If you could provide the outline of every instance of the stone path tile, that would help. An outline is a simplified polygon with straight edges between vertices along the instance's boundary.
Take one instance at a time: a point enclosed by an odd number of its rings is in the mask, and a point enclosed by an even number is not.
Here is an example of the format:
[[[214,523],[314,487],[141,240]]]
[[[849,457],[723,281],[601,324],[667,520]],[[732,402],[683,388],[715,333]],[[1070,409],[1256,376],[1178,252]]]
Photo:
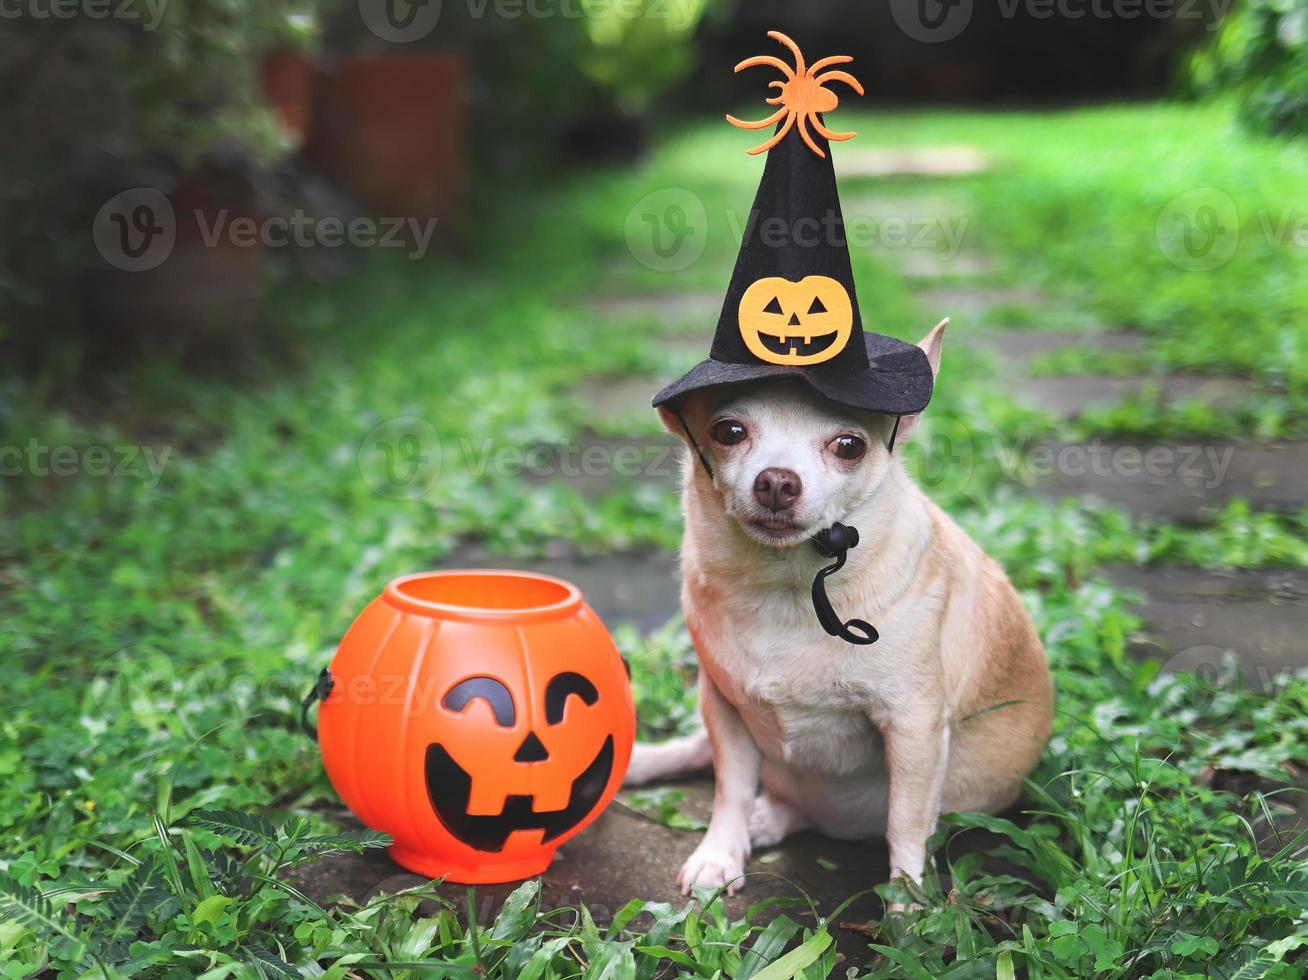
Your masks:
[[[655,551],[616,552],[588,557],[579,556],[570,544],[562,544],[556,552],[540,559],[517,559],[491,554],[482,544],[470,543],[459,549],[442,564],[454,568],[494,567],[538,572],[562,578],[576,585],[605,624],[611,628],[621,622],[633,623],[644,632],[662,626],[680,611],[680,578],[675,555]]]
[[[1164,670],[1189,670],[1216,677],[1226,651],[1234,655],[1244,668],[1244,683],[1248,688],[1267,691],[1277,683],[1277,674],[1308,667],[1308,571],[1293,569],[1211,571],[1187,567],[1111,565],[1104,570],[1116,583],[1144,594],[1139,610],[1148,634],[1141,644],[1143,651],[1165,661]]]
[[[1173,374],[1159,375],[1086,375],[1028,377],[1011,390],[1015,399],[1062,419],[1074,419],[1089,409],[1109,407],[1126,400],[1141,397],[1154,390],[1163,403],[1170,404],[1186,401],[1198,401],[1219,410],[1235,408],[1252,396],[1255,385],[1245,377]]]
[[[899,176],[950,177],[974,175],[990,169],[990,159],[978,147],[967,145],[944,145],[936,146],[881,147],[866,149],[848,149],[833,158],[838,179],[879,178]]]
[[[1070,496],[1111,503],[1138,517],[1185,523],[1204,522],[1236,496],[1247,499],[1256,510],[1295,512],[1303,508],[1308,480],[1308,441],[1277,443],[1252,443],[1184,438],[1154,441],[1107,439],[1078,443],[1046,443],[1023,452],[1022,457],[1041,494],[1055,498]]]

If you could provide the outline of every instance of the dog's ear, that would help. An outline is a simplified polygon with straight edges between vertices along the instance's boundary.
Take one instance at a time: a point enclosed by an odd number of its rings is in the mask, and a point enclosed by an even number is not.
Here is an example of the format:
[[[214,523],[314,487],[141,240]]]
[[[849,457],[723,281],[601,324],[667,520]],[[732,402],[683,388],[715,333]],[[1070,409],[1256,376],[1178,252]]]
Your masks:
[[[950,319],[944,318],[916,345],[926,354],[934,378],[938,380],[944,334]],[[921,413],[903,416],[898,429],[897,442],[910,438],[916,428],[921,417]]]
[[[697,390],[682,398],[675,411],[664,405],[658,406],[657,410],[663,425],[670,432],[689,444],[682,419],[693,434],[700,431],[707,416],[708,406],[707,392]]]
[[[679,437],[685,440],[685,434],[681,424],[676,414],[665,405],[660,405],[656,409],[661,422],[666,430]]]
[[[925,352],[934,378],[938,378],[944,334],[950,319],[945,317],[916,345]]]

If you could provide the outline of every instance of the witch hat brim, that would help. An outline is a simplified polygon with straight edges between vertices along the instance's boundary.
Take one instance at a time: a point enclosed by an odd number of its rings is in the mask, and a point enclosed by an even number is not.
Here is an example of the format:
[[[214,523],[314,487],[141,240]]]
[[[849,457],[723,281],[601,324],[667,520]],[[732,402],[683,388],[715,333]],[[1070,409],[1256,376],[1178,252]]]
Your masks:
[[[868,368],[855,371],[784,365],[734,363],[708,358],[681,378],[658,392],[651,403],[656,407],[673,404],[695,391],[768,379],[796,378],[832,402],[852,409],[896,415],[916,414],[926,407],[932,397],[934,378],[926,353],[915,345],[887,336],[868,332],[864,337]]]
[[[766,119],[748,123],[728,116],[733,125],[752,130],[775,127],[772,137],[749,153],[768,153],[707,360],[653,397],[655,407],[675,402],[693,391],[765,379],[796,378],[835,403],[854,409],[900,415],[919,413],[930,401],[934,378],[925,352],[911,344],[863,329],[828,138],[843,141],[855,134],[833,132],[825,126],[823,112],[837,106],[837,97],[823,86],[838,80],[863,93],[858,81],[843,71],[821,71],[850,60],[846,55],[821,59],[809,68],[795,43],[777,31],[769,35],[788,47],[796,60],[793,68],[772,57],[747,59],[736,70],[761,64],[781,70],[788,81],[772,83],[782,94],[768,102],[783,107]]]

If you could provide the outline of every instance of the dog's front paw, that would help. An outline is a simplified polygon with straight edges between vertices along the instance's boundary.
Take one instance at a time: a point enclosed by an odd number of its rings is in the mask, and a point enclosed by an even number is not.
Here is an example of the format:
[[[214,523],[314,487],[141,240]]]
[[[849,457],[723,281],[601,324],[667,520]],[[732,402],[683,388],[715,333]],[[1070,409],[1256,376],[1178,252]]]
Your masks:
[[[733,853],[717,847],[701,844],[684,864],[678,876],[678,885],[683,895],[689,895],[693,888],[718,889],[725,886],[730,896],[743,887],[744,853]]]

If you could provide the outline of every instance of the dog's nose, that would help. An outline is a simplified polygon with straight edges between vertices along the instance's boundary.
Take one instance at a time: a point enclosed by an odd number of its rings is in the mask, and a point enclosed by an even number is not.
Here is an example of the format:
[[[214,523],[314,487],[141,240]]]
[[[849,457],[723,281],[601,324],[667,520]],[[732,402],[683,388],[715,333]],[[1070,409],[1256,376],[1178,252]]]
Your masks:
[[[773,511],[780,511],[791,508],[802,492],[802,483],[798,474],[790,470],[777,467],[769,467],[761,471],[756,478],[753,487],[754,496],[761,505]]]

